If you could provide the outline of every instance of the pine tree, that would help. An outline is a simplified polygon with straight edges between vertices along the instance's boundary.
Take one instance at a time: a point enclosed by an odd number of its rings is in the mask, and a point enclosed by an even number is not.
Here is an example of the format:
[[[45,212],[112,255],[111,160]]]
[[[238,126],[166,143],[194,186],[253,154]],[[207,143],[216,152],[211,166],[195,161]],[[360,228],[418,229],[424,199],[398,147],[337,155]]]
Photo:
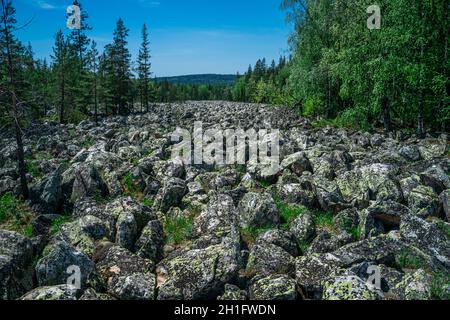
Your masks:
[[[57,99],[59,106],[59,122],[63,125],[66,121],[65,117],[65,113],[67,78],[67,73],[70,57],[69,49],[69,45],[64,36],[63,32],[60,29],[55,36],[55,43],[53,49],[53,53],[52,57],[53,61],[53,71],[55,75],[56,86],[58,89],[59,94],[57,95]]]
[[[141,47],[139,51],[138,62],[139,90],[139,92],[141,99],[141,105],[148,113],[149,109],[149,102],[150,98],[149,85],[151,74],[150,70],[151,66],[150,59],[150,50],[149,48],[150,44],[147,27],[144,23],[142,31],[142,42]]]
[[[80,9],[80,28],[72,30],[72,31],[69,35],[69,40],[75,51],[79,60],[79,65],[81,71],[85,66],[85,57],[87,53],[90,42],[90,40],[85,32],[93,29],[87,23],[88,16],[87,12],[83,9],[82,5],[78,0],[74,0],[73,3],[74,6],[78,6]]]
[[[0,19],[0,40],[2,55],[2,64],[7,65],[7,70],[8,84],[6,88],[6,94],[11,98],[11,111],[17,147],[18,171],[20,178],[21,191],[23,198],[27,199],[29,196],[29,190],[26,175],[26,166],[24,156],[24,150],[22,136],[22,132],[19,121],[20,115],[19,107],[20,99],[17,94],[17,85],[15,75],[15,69],[20,67],[20,57],[13,51],[17,44],[17,42],[13,35],[14,27],[16,23],[15,16],[15,9],[12,5],[12,0],[1,0],[2,9]]]

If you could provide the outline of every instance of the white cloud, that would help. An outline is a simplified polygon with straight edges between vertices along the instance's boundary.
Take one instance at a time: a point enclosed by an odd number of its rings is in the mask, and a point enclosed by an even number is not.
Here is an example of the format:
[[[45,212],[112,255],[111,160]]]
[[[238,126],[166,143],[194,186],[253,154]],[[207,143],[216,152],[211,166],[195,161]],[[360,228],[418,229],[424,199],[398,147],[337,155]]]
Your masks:
[[[139,0],[140,4],[145,7],[149,7],[154,8],[158,7],[162,4],[158,1],[148,0]]]
[[[56,6],[53,5],[46,1],[42,0],[38,0],[37,3],[38,6],[43,9],[48,10],[56,9]]]

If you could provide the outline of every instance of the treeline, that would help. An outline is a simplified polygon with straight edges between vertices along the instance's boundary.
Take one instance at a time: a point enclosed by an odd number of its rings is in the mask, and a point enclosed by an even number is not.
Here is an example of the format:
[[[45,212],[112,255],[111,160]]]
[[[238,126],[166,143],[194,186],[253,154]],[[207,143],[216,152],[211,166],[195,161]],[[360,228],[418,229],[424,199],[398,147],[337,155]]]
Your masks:
[[[290,64],[290,74],[285,91],[286,96],[290,97],[304,115],[311,115],[333,120],[335,124],[367,129],[376,126],[383,127],[387,131],[397,128],[415,128],[422,137],[427,130],[446,131],[450,120],[448,39],[449,33],[449,0],[382,0],[376,1],[381,10],[381,29],[369,30],[367,23],[369,2],[361,0],[343,1],[315,0],[285,0],[283,5],[295,27],[295,31],[291,38],[294,56]]]

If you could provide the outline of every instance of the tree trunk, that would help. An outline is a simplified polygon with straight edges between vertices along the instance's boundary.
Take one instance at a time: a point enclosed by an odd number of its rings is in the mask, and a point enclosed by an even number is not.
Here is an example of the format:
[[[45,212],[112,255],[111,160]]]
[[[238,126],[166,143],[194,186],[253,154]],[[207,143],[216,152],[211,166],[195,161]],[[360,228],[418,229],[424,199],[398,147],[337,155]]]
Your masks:
[[[61,94],[60,113],[60,124],[64,124],[65,123],[64,116],[65,95],[65,84],[64,67],[61,71],[60,77],[61,85]]]
[[[422,139],[425,138],[425,134],[424,115],[424,97],[423,90],[421,90],[420,97],[419,105],[418,118],[418,125],[417,132],[418,136]]]
[[[392,130],[391,126],[390,107],[390,103],[388,97],[384,96],[382,99],[381,111],[382,115],[383,122],[385,131],[388,133],[389,132]]]

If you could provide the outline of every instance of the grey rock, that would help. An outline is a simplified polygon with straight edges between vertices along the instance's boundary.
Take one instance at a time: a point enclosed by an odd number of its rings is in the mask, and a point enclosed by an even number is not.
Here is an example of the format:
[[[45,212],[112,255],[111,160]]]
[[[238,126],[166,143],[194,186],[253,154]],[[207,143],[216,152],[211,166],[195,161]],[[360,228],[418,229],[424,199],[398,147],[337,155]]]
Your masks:
[[[285,300],[296,300],[297,298],[296,282],[292,279],[287,276],[283,275],[274,275],[264,278],[260,278],[253,279],[249,290],[250,294],[250,300]]]

